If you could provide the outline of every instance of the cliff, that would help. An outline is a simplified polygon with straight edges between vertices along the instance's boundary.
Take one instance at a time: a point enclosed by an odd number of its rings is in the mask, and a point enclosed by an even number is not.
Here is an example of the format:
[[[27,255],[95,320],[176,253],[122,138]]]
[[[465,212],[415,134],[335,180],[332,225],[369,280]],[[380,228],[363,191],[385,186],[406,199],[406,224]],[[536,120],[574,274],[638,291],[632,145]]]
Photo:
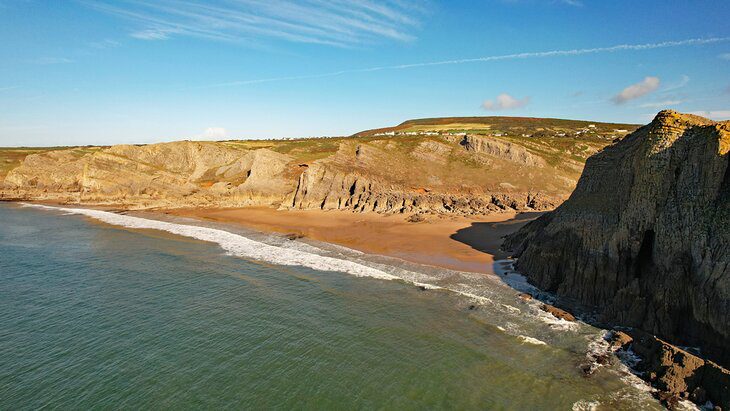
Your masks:
[[[728,123],[716,123],[700,117],[663,110],[651,123],[589,158],[575,190],[567,201],[555,210],[534,221],[506,239],[504,246],[518,257],[517,266],[535,285],[570,300],[598,308],[604,322],[639,328],[678,345],[699,347],[703,355],[726,366],[730,365],[730,213],[730,128]]]
[[[608,144],[615,128],[631,126],[570,121],[497,118],[469,118],[467,124],[453,118],[434,121],[419,120],[413,125],[400,126],[400,131],[339,138],[205,142],[185,141],[159,144],[41,149],[0,149],[0,200],[46,200],[77,204],[112,205],[132,209],[155,208],[269,206],[285,209],[351,210],[359,212],[484,214],[509,210],[544,210],[553,208],[567,197],[574,188],[587,157]]]

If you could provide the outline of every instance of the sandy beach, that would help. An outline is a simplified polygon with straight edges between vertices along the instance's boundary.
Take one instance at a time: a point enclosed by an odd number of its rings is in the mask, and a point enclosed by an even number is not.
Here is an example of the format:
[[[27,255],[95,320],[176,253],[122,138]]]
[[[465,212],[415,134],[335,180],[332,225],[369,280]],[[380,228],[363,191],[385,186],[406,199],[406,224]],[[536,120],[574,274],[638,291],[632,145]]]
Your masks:
[[[371,213],[356,213],[339,211],[299,210],[282,211],[261,207],[233,209],[184,209],[166,210],[166,214],[216,222],[240,225],[253,230],[301,236],[311,239],[340,245],[367,253],[390,256],[417,263],[457,270],[484,273],[493,273],[493,262],[508,255],[499,250],[501,238],[537,217],[541,213],[502,213],[475,217],[453,216],[427,216],[423,222],[408,222],[403,215],[383,215]]]

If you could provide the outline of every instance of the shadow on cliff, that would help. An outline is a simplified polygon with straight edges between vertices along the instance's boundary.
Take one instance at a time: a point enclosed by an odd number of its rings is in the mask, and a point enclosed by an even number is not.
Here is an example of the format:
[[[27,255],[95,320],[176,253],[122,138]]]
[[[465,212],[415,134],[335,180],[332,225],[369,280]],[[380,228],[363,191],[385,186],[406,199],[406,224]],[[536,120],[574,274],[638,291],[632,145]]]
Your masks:
[[[506,221],[498,222],[477,222],[473,223],[468,227],[458,230],[450,236],[451,239],[467,245],[476,250],[488,254],[493,255],[495,260],[500,260],[506,258],[509,254],[500,249],[504,236],[508,235],[520,229],[521,227],[545,213],[546,212],[525,212],[519,214],[514,218]]]

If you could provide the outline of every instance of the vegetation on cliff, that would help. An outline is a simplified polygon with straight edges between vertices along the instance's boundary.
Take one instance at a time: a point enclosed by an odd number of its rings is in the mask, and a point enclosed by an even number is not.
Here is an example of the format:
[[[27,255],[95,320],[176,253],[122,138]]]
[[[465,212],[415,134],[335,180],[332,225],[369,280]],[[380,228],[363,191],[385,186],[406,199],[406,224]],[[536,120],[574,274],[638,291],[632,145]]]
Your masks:
[[[635,127],[629,125],[582,122],[562,120],[485,117],[417,120],[405,123],[414,126],[397,132],[364,132],[351,137],[283,140],[238,140],[215,142],[182,142],[136,146],[91,147],[0,150],[3,184],[0,196],[7,199],[50,200],[73,203],[111,204],[132,208],[201,206],[210,207],[236,207],[250,205],[269,205],[282,208],[313,209],[338,209],[392,213],[443,213],[482,214],[509,209],[526,210],[550,209],[565,199],[573,189],[587,157]]]

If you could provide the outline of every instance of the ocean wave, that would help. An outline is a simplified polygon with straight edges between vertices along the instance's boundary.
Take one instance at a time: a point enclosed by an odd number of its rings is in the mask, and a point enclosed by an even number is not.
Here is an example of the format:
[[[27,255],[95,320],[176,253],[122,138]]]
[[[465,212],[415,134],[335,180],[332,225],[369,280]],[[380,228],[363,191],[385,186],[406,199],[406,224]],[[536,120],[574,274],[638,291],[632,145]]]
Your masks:
[[[27,206],[55,210],[66,213],[82,215],[110,224],[135,229],[149,229],[163,231],[182,236],[219,244],[228,254],[236,256],[273,264],[288,266],[300,266],[322,271],[341,272],[360,277],[367,277],[385,280],[402,280],[401,278],[377,269],[352,261],[323,256],[300,250],[275,246],[253,240],[244,236],[219,229],[199,226],[179,224],[91,209],[56,207],[32,204],[24,204]]]
[[[286,266],[299,266],[327,272],[338,272],[354,276],[393,281],[400,281],[427,290],[443,290],[462,298],[471,303],[491,307],[509,318],[519,317],[525,319],[524,314],[532,314],[531,310],[526,312],[508,303],[513,300],[511,292],[500,288],[506,286],[488,276],[480,275],[474,278],[461,272],[445,270],[420,272],[359,257],[343,247],[332,248],[328,245],[308,244],[304,242],[286,240],[279,236],[258,236],[252,235],[255,239],[223,229],[140,217],[93,209],[60,207],[30,204],[23,206],[50,210],[67,215],[82,215],[112,225],[134,229],[147,229],[163,231],[182,236],[217,244],[230,255],[264,263]],[[509,334],[519,335],[525,332],[516,324],[508,322],[504,327]],[[547,343],[531,337],[521,337],[524,342],[541,345]],[[545,321],[544,313],[537,310],[538,320]],[[563,325],[568,322],[555,319],[557,324]],[[504,261],[504,266],[511,266],[510,261]]]
[[[52,210],[68,215],[83,215],[113,225],[135,229],[147,229],[158,230],[217,244],[230,255],[267,263],[288,266],[300,266],[322,271],[339,272],[359,277],[366,277],[383,280],[393,280],[406,282],[426,290],[445,290],[466,298],[470,301],[481,304],[497,305],[488,297],[477,294],[471,290],[467,291],[457,288],[440,286],[425,281],[435,279],[431,276],[395,267],[387,267],[378,263],[375,267],[348,259],[349,249],[340,246],[333,252],[309,244],[292,241],[278,241],[276,245],[254,240],[242,235],[215,228],[162,221],[91,209],[58,207],[24,203],[23,206]]]
[[[520,335],[516,337],[522,341],[522,342],[531,344],[536,345],[547,345],[547,343],[546,342],[536,338],[528,336],[522,335]]]
[[[597,401],[579,400],[573,404],[572,409],[574,411],[594,411],[598,409],[598,408],[601,404]]]
[[[563,331],[577,331],[580,327],[580,323],[576,321],[568,321],[557,317],[538,308],[536,303],[535,306],[535,314],[539,320],[544,323],[549,325],[553,329]]]

